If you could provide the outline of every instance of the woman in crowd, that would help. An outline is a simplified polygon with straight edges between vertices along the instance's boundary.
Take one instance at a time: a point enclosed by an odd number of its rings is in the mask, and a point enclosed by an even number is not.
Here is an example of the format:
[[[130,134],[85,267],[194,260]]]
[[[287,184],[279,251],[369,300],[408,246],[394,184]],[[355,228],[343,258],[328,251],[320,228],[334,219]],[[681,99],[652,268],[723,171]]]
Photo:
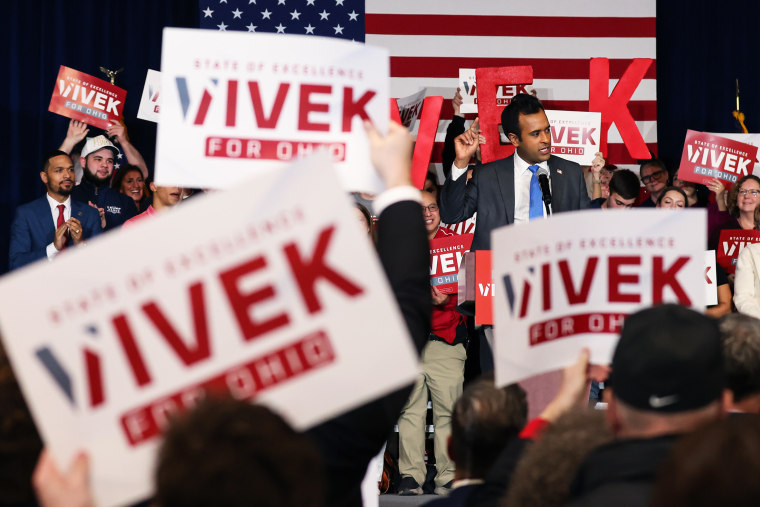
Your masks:
[[[664,189],[658,198],[656,206],[660,208],[684,209],[687,205],[688,198],[685,192],[680,188],[673,186]]]
[[[133,199],[139,213],[143,212],[150,205],[151,199],[150,191],[144,181],[141,170],[137,166],[131,165],[124,165],[115,173],[111,183],[111,188],[120,192],[128,196]]]
[[[757,229],[760,221],[760,178],[754,175],[748,175],[739,179],[732,187],[728,194],[725,212],[722,208],[721,203],[723,185],[717,180],[708,186],[716,195],[717,206],[720,212],[712,214],[708,213],[708,249],[713,250],[717,249],[721,231],[732,229],[741,229],[748,230]]]
[[[701,185],[690,181],[685,181],[678,178],[678,171],[676,171],[673,181],[673,185],[683,190],[687,197],[687,207],[699,207],[703,208],[707,206],[710,190],[705,185]]]

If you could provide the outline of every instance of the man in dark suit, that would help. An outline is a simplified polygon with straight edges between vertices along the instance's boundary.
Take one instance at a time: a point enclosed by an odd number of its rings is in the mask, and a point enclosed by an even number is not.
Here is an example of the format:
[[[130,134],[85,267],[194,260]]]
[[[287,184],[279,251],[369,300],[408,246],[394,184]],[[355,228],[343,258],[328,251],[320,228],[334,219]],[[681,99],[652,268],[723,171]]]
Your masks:
[[[57,150],[48,155],[44,160],[40,176],[47,189],[45,196],[18,207],[11,229],[9,256],[11,270],[43,258],[51,260],[62,250],[73,245],[82,245],[84,241],[99,234],[101,230],[100,218],[97,209],[73,200],[69,197],[75,185],[74,165],[69,155],[64,152]]]
[[[537,98],[527,94],[518,94],[502,112],[502,126],[505,133],[516,149],[515,154],[507,158],[482,165],[475,170],[469,183],[464,176],[469,162],[479,145],[477,118],[470,129],[455,139],[456,156],[450,177],[445,182],[441,196],[441,219],[450,224],[461,222],[478,212],[472,250],[490,250],[490,236],[493,229],[506,225],[546,216],[547,212],[542,203],[537,202],[541,197],[537,174],[541,168],[548,169],[552,200],[551,209],[552,213],[588,208],[590,202],[581,168],[578,164],[551,155],[551,135],[550,126],[542,105]]]

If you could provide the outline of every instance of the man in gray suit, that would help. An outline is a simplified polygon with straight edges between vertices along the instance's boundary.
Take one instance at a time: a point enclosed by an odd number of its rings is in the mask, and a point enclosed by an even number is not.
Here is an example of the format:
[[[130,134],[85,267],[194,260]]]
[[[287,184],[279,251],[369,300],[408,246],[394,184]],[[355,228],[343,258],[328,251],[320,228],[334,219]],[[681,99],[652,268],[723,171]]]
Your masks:
[[[542,203],[536,201],[541,199],[537,175],[542,168],[548,169],[551,192],[551,209],[553,213],[588,208],[590,203],[581,167],[576,163],[551,155],[551,132],[549,123],[543,107],[536,97],[526,94],[517,94],[503,111],[501,117],[503,130],[516,149],[512,156],[477,167],[469,183],[462,175],[466,173],[468,163],[478,147],[478,118],[474,121],[470,129],[454,139],[456,156],[450,176],[445,182],[441,196],[441,218],[445,223],[454,224],[465,220],[478,212],[472,250],[490,250],[491,230],[505,225],[527,221],[531,219],[545,217],[547,213]]]

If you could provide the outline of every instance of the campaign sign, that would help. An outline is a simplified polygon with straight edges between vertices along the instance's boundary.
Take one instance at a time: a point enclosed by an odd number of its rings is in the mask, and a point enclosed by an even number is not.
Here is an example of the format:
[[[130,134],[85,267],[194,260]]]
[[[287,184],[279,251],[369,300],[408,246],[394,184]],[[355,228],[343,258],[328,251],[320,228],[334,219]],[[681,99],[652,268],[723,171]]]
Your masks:
[[[416,353],[373,248],[360,226],[329,162],[322,154],[320,163],[309,158],[281,171],[271,171],[235,189],[195,198],[170,211],[61,254],[52,262],[40,262],[5,276],[0,282],[0,323],[4,345],[43,439],[61,466],[68,466],[78,449],[89,453],[93,487],[98,505],[131,504],[150,495],[155,453],[170,414],[186,409],[211,392],[262,402],[279,412],[297,429],[306,428],[413,381],[417,371]]]
[[[458,85],[463,102],[460,108],[460,113],[464,114],[471,113],[478,113],[478,101],[476,81],[476,69],[471,68],[467,69],[459,68],[459,81]],[[530,94],[530,91],[526,89],[527,84],[500,84],[496,88],[496,105],[502,107],[508,105],[513,97],[520,93]]]
[[[569,111],[547,110],[546,114],[550,124],[552,140],[551,153],[584,166],[590,166],[596,153],[600,151],[601,112],[585,112]]]
[[[384,186],[370,162],[367,136],[362,122],[369,120],[383,133],[387,131],[389,95],[389,57],[386,49],[337,39],[292,35],[228,32],[194,29],[165,28],[163,34],[161,78],[161,120],[157,132],[156,183],[160,185],[206,188],[224,188],[240,183],[254,173],[283,167],[293,160],[318,151],[326,151],[337,169],[346,190],[381,192]]]
[[[455,235],[438,238],[430,240],[430,266],[431,286],[436,287],[442,294],[456,294],[458,290],[458,274],[464,253],[468,251],[472,243],[474,234],[465,234],[463,235]]]
[[[155,123],[159,122],[160,105],[159,101],[161,86],[161,73],[152,69],[148,69],[139,107],[137,117]]]
[[[716,255],[717,263],[723,267],[727,274],[733,274],[736,269],[736,265],[739,255],[744,247],[751,244],[760,242],[760,231],[754,230],[732,229],[727,229],[720,232],[718,248]]]
[[[73,119],[78,120],[102,129],[107,129],[112,125],[111,121],[120,121],[122,114],[127,92],[109,82],[61,65],[58,74],[48,110],[54,113]]]
[[[494,355],[497,384],[503,385],[563,367],[575,360],[581,347],[590,347],[592,361],[601,364],[609,363],[625,317],[639,309],[663,302],[679,303],[701,311],[705,308],[704,255],[706,213],[704,209],[679,211],[643,210],[633,213],[622,210],[609,210],[603,213],[591,210],[555,215],[549,220],[541,220],[518,226],[508,226],[492,231],[494,290]]]
[[[424,88],[414,94],[404,97],[396,99],[400,118],[400,123],[412,131],[419,116],[422,109],[423,103],[426,96],[427,89]]]
[[[710,134],[689,130],[687,132],[678,173],[679,179],[705,184],[715,177],[722,180],[727,188],[731,187],[738,179],[752,173],[757,156],[758,147]]]
[[[705,282],[706,298],[705,302],[706,306],[718,305],[717,288],[716,257],[716,252],[713,250],[709,250],[705,252]]]
[[[493,282],[492,259],[491,250],[476,250],[475,271],[475,280],[476,284],[475,297],[475,325],[493,325],[493,314],[494,294],[495,286]]]
[[[744,134],[746,133],[710,133],[714,135],[748,144],[753,146],[760,147],[760,134],[752,133]],[[760,162],[760,160],[756,159],[756,163]]]

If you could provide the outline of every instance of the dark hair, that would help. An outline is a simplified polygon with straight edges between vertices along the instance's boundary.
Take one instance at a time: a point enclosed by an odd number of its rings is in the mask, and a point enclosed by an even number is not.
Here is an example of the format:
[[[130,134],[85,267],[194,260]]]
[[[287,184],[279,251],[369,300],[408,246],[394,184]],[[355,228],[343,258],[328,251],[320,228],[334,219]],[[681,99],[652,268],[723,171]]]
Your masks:
[[[642,172],[645,167],[652,166],[665,171],[667,174],[668,179],[667,180],[667,186],[670,186],[672,182],[671,179],[671,175],[667,168],[665,164],[662,160],[655,158],[651,158],[653,159],[648,159],[642,162],[639,169],[639,173],[643,178]]]
[[[501,507],[533,506],[552,507],[566,505],[570,498],[571,484],[581,464],[591,451],[601,445],[611,442],[614,438],[602,412],[576,409],[565,413],[546,429],[539,440],[526,449],[516,467],[505,497],[501,503]]]
[[[41,172],[46,172],[49,168],[51,159],[60,156],[65,156],[72,160],[69,154],[61,150],[56,149],[47,153],[43,158]]]
[[[165,433],[158,457],[156,473],[156,503],[162,507],[188,506],[193,507],[208,507],[217,505],[240,506],[250,505],[265,506],[316,507],[322,505],[323,489],[323,465],[315,447],[307,437],[294,431],[281,417],[266,407],[228,398],[209,398],[200,402],[197,407],[174,418]]]
[[[738,193],[742,184],[748,180],[752,180],[756,182],[760,185],[760,177],[753,175],[755,174],[750,174],[744,176],[736,181],[733,185],[728,194],[727,205],[729,213],[735,218],[739,218],[739,211],[737,203]],[[757,227],[757,217],[755,221]],[[759,199],[757,203],[760,203]]]
[[[521,93],[514,96],[510,103],[503,110],[501,116],[501,121],[504,134],[508,137],[510,133],[516,134],[518,140],[522,140],[519,123],[519,117],[521,114],[526,115],[535,114],[544,110],[540,101],[533,95]]]
[[[374,243],[375,237],[375,233],[373,220],[371,215],[369,211],[365,206],[358,202],[354,202],[355,207],[361,212],[365,219],[368,225],[368,234]]]
[[[756,415],[745,414],[716,421],[689,433],[676,444],[661,465],[652,492],[650,505],[654,507],[703,507],[721,505],[729,505],[735,507],[747,507],[760,505],[760,432],[760,421]]]
[[[615,170],[609,182],[609,188],[610,194],[615,193],[624,199],[631,199],[636,198],[639,196],[641,188],[639,178],[631,171],[627,169],[623,169],[619,170]]]
[[[747,397],[760,393],[760,320],[743,314],[736,313],[726,315],[719,320],[724,356],[724,364],[727,386],[733,393],[734,401],[738,402]]]
[[[685,207],[688,206],[688,198],[685,193],[681,188],[673,186],[667,186],[662,192],[659,197],[657,201],[657,207],[659,207],[664,197],[667,193],[671,191],[675,191],[681,194],[684,199],[684,203]]]
[[[525,424],[527,417],[527,404],[525,391],[515,383],[500,389],[493,384],[493,377],[481,377],[467,386],[453,408],[451,420],[451,437],[452,457],[457,467],[468,471],[471,478],[483,478],[491,467],[502,450],[511,438],[515,438]]]

